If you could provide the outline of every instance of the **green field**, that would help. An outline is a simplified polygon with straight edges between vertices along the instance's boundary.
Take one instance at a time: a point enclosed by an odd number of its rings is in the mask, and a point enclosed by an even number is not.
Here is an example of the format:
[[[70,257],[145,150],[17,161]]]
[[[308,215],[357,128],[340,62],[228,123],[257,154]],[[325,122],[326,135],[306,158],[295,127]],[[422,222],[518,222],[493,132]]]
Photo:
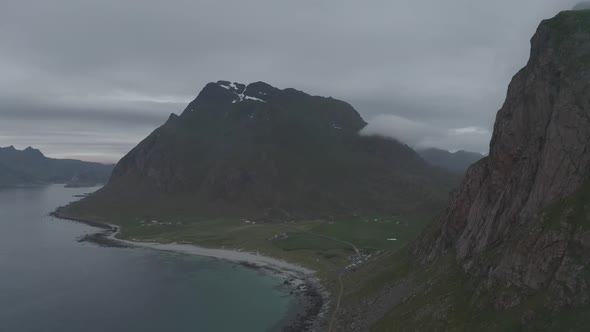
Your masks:
[[[377,290],[386,285],[390,274],[382,271],[383,267],[394,267],[398,264],[391,258],[416,237],[433,219],[439,207],[433,207],[425,211],[393,215],[377,215],[344,218],[332,217],[322,219],[281,222],[277,221],[247,220],[232,218],[216,218],[190,217],[199,215],[190,210],[167,209],[165,204],[158,206],[158,211],[151,211],[149,216],[138,216],[127,206],[118,209],[95,206],[89,209],[78,204],[65,208],[64,216],[86,220],[116,224],[121,227],[119,237],[130,240],[168,243],[172,242],[197,245],[203,247],[245,251],[276,258],[314,270],[331,297],[330,309],[332,313],[329,318],[337,317],[338,298],[348,301],[351,293],[360,293],[357,298],[361,298],[373,289]],[[90,211],[103,211],[100,216],[93,215]],[[384,278],[380,280],[372,278],[373,275]]]
[[[280,259],[315,270],[322,283],[335,299],[340,291],[338,276],[342,273],[347,274],[352,271],[344,270],[346,266],[351,264],[351,258],[358,257],[355,248],[359,250],[366,259],[355,270],[360,269],[361,265],[369,265],[398,250],[417,236],[434,215],[425,213],[421,215],[379,216],[324,220],[312,220],[292,222],[264,222],[248,223],[244,220],[228,219],[193,219],[182,216],[158,219],[156,223],[139,217],[110,217],[109,222],[121,226],[120,238],[138,241],[152,241],[166,243],[173,242],[191,244],[205,247],[247,251]]]
[[[227,219],[194,220],[186,219],[159,219],[155,225],[149,220],[143,220],[139,218],[112,220],[112,222],[121,226],[121,238],[144,241],[189,243],[201,246],[249,251],[282,259],[308,267],[323,275],[337,274],[346,264],[349,256],[356,254],[354,247],[366,253],[378,253],[396,251],[417,235],[430,219],[430,215],[409,215],[407,216],[360,218],[337,220],[316,220],[281,223],[247,223],[243,220]],[[275,235],[280,238],[274,239]]]

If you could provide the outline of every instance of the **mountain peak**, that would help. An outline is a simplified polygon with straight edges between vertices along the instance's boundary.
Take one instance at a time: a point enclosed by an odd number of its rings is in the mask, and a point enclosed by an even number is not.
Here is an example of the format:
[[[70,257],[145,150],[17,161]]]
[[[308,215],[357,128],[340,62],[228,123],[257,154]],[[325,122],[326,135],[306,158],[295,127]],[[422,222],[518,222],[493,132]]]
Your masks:
[[[267,103],[272,95],[282,90],[273,87],[263,82],[257,82],[246,85],[242,83],[219,80],[220,81],[208,83],[201,91],[195,100],[188,105],[183,114],[192,112],[205,107],[217,107],[221,105],[225,105],[238,104],[244,102],[254,102],[262,104]]]
[[[229,90],[237,93],[241,93],[246,89],[247,85],[242,83],[226,81],[224,80],[220,80],[215,83],[215,84],[227,90]]]
[[[35,149],[30,146],[22,150],[20,150],[16,148],[12,145],[9,146],[4,148],[0,147],[0,150],[14,154],[19,154],[31,156],[37,156],[44,157],[43,153],[39,150]]]
[[[0,187],[5,186],[32,185],[52,183],[67,183],[72,186],[82,186],[87,185],[92,186],[96,184],[103,183],[107,180],[114,165],[105,165],[75,160],[46,158],[41,151],[30,146],[22,150],[18,150],[13,145],[5,148],[0,147],[0,167],[2,171],[0,175]]]
[[[207,84],[196,99],[188,105],[179,119],[173,117],[144,140],[121,160],[115,169],[109,183],[98,197],[110,201],[114,198],[141,197],[144,205],[157,207],[153,200],[159,196],[171,200],[170,205],[205,216],[264,216],[269,211],[286,211],[292,216],[351,215],[362,212],[373,213],[379,209],[390,212],[411,209],[417,201],[437,202],[446,196],[448,186],[454,179],[447,180],[448,174],[427,164],[413,150],[395,141],[358,136],[358,131],[367,124],[350,104],[336,99],[314,96],[292,89],[281,90],[263,82],[246,84],[227,81],[218,81]],[[411,204],[391,205],[388,197],[401,195],[401,191]],[[174,197],[182,197],[190,200],[172,201]]]
[[[268,101],[266,99],[269,94],[276,91],[281,91],[278,89],[273,87],[268,84],[263,82],[259,82],[253,83],[247,85],[242,83],[225,81],[221,80],[215,83],[220,87],[232,93],[233,93],[232,99],[233,97],[232,103],[236,103],[246,101],[253,101],[266,103]]]
[[[37,156],[44,157],[43,153],[39,150],[31,147],[32,146],[30,146],[23,150],[24,153],[30,154],[28,155],[33,155]]]

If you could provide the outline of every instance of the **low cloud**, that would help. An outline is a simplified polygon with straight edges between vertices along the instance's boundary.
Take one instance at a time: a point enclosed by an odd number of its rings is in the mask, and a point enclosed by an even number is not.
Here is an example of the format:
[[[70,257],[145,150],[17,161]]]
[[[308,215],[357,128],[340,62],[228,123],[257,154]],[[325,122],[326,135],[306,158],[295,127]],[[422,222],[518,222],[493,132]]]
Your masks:
[[[410,146],[417,149],[432,147],[454,151],[459,150],[465,150],[487,154],[488,150],[489,141],[491,137],[491,131],[483,127],[473,126],[446,129],[441,127],[437,127],[426,123],[407,119],[399,116],[393,115],[383,114],[375,117],[370,120],[368,125],[361,131],[361,135],[375,135],[393,138]]]
[[[414,146],[429,145],[450,149],[487,150],[489,137],[484,131],[492,127],[494,114],[501,105],[510,79],[526,62],[529,51],[529,41],[540,21],[575,5],[577,0],[508,0],[486,1],[460,0],[374,0],[369,4],[352,0],[298,1],[250,0],[246,6],[242,0],[211,0],[206,1],[106,0],[96,1],[62,0],[43,1],[1,0],[0,21],[0,146],[34,144],[48,154],[56,156],[83,156],[87,159],[108,159],[114,162],[165,120],[170,113],[180,113],[190,99],[194,98],[206,83],[223,79],[241,82],[264,81],[280,88],[292,87],[316,95],[331,96],[351,103],[371,125],[366,130],[396,137]],[[78,135],[85,132],[102,133],[99,137]]]

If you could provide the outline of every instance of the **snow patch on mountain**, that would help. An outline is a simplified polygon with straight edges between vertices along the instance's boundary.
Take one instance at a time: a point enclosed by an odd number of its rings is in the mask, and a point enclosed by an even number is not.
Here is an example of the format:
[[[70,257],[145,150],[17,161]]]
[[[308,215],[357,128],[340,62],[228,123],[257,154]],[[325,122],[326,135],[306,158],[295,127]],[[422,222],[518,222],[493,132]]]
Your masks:
[[[237,99],[233,99],[232,103],[236,103],[248,100],[266,103],[267,101],[258,97],[252,96],[246,94],[247,86],[243,84],[235,82],[230,82],[228,85],[228,82],[220,81],[216,83],[221,87],[232,92],[236,95]],[[267,93],[259,92],[258,95],[263,96],[267,95]],[[244,87],[242,91],[242,86]]]

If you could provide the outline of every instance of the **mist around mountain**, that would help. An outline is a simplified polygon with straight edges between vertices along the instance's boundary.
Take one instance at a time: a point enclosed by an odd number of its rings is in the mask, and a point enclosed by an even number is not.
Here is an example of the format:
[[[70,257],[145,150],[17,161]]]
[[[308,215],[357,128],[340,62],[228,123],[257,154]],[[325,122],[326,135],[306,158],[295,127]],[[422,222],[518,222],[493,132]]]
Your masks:
[[[39,185],[53,183],[64,183],[70,186],[92,186],[98,184],[106,183],[114,166],[97,163],[87,162],[76,160],[47,158],[42,152],[36,149],[29,147],[23,150],[18,150],[12,146],[4,148],[0,147],[0,186],[22,186]]]
[[[185,214],[205,216],[264,217],[282,219],[325,216],[399,213],[442,205],[459,178],[425,162],[408,146],[393,139],[359,136],[359,131],[367,124],[352,106],[340,100],[310,95],[294,89],[279,89],[261,81],[247,85],[226,81],[218,81],[206,85],[195,100],[189,104],[180,116],[172,114],[167,122],[142,141],[117,164],[107,186],[92,196],[69,207],[83,213],[98,216],[105,210],[112,211],[124,204],[125,213],[158,215]]]
[[[417,150],[418,154],[425,160],[431,164],[456,173],[463,173],[474,163],[484,157],[484,155],[479,153],[460,150],[455,152],[434,148],[429,148],[427,149],[421,149]]]
[[[581,2],[577,4],[577,5],[573,7],[573,10],[589,10],[590,8],[590,2],[586,1],[587,2]]]

